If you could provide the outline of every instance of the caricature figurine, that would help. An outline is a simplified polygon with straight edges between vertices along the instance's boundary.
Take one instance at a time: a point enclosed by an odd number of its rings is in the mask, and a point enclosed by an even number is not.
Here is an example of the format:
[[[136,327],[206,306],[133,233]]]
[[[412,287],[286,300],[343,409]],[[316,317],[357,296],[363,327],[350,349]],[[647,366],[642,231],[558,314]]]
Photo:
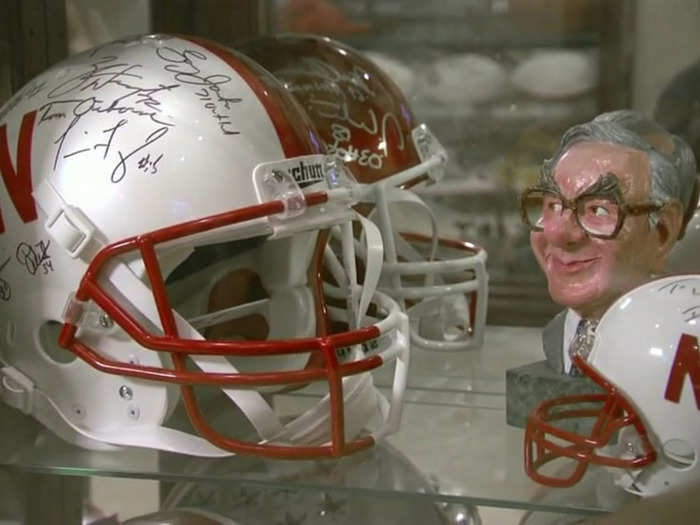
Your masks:
[[[681,237],[694,208],[697,194],[694,190],[696,167],[692,151],[686,143],[640,113],[632,110],[620,110],[599,115],[591,121],[571,127],[563,136],[558,150],[552,158],[545,161],[536,186],[525,190],[521,196],[521,215],[531,231],[531,247],[547,279],[549,292],[553,300],[566,308],[550,321],[543,331],[543,345],[548,364],[554,371],[576,375],[576,368],[571,365],[570,350],[583,351],[590,346],[597,322],[609,306],[620,296],[662,272],[667,256],[677,239]]]

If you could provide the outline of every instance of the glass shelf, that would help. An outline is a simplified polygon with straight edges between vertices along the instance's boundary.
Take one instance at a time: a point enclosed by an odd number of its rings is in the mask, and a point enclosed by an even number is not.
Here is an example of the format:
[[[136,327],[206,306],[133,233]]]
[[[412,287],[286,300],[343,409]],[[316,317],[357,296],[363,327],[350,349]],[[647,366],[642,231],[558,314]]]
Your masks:
[[[488,326],[483,350],[454,354],[437,354],[419,350],[413,351],[409,384],[400,431],[372,449],[338,460],[308,461],[282,461],[240,456],[218,459],[204,459],[143,449],[127,449],[115,452],[87,451],[62,442],[31,419],[6,407],[0,408],[0,424],[5,428],[0,439],[0,465],[26,472],[58,475],[139,478],[175,482],[175,488],[189,482],[218,485],[318,491],[365,497],[423,500],[452,505],[479,506],[570,514],[591,515],[613,510],[625,498],[612,485],[604,471],[591,470],[580,484],[570,489],[547,490],[528,478],[523,469],[523,430],[506,425],[505,404],[505,370],[541,359],[540,330],[532,328]],[[316,400],[315,394],[291,394],[275,397],[276,406],[283,411],[297,411]],[[387,388],[388,379],[378,374],[376,382],[380,388]]]

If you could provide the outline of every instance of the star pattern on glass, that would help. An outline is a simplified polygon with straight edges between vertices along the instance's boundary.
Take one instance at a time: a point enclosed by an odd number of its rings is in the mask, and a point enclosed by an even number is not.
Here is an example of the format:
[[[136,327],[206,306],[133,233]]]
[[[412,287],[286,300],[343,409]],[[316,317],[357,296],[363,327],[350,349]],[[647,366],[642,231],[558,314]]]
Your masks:
[[[261,490],[243,487],[236,493],[234,493],[231,499],[231,504],[235,507],[243,507],[247,508],[251,507],[256,506],[261,495]]]
[[[191,496],[192,505],[196,507],[203,507],[210,506],[216,503],[218,494],[217,488],[207,485],[201,485],[195,487]]]

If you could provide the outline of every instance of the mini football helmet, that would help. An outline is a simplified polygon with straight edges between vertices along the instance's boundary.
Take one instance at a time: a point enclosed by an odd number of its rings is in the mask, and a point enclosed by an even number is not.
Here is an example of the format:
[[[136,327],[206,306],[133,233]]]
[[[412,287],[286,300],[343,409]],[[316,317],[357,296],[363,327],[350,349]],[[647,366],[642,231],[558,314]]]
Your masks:
[[[238,52],[198,38],[150,35],[103,44],[52,67],[16,93],[0,111],[0,360],[0,399],[34,417],[68,442],[91,448],[138,446],[203,456],[240,453],[289,458],[340,456],[366,447],[398,426],[408,358],[409,322],[397,303],[372,287],[380,272],[382,245],[377,227],[353,210],[357,187],[340,162],[325,154],[318,135],[298,103],[263,69]],[[350,232],[353,220],[365,234],[365,249],[373,253],[359,278],[366,283],[352,313],[325,303],[320,263],[331,227]],[[226,398],[257,436],[247,442],[211,426],[200,401],[213,392]],[[275,392],[315,385],[319,401],[301,414],[280,416],[270,398]],[[383,365],[393,366],[395,381],[390,401],[375,389],[369,371]],[[165,420],[181,400],[189,417],[190,428],[172,428]],[[346,285],[357,287],[357,270],[342,268]],[[346,331],[334,332],[330,327],[337,318],[346,321]],[[353,252],[342,260],[356,260]]]
[[[700,355],[698,347],[700,312],[700,274],[661,278],[642,285],[619,298],[601,318],[587,360],[576,354],[572,361],[591,379],[605,390],[604,394],[568,396],[544,401],[533,410],[528,421],[525,437],[525,469],[529,476],[540,483],[561,487],[573,485],[581,479],[589,465],[601,465],[611,469],[615,484],[636,495],[653,496],[700,479]],[[573,418],[590,418],[592,426],[587,436],[564,429],[562,422]],[[562,460],[553,473],[546,465],[557,458]]]
[[[417,122],[406,99],[393,81],[371,61],[353,48],[324,36],[285,34],[257,39],[240,45],[240,49],[270,71],[302,105],[327,145],[329,152],[345,162],[357,181],[366,187],[366,192],[356,209],[374,220],[381,230],[385,257],[379,289],[391,295],[405,308],[411,323],[411,341],[415,346],[435,350],[459,350],[481,347],[486,316],[487,294],[486,252],[476,244],[438,238],[437,221],[428,206],[409,188],[441,178],[447,155],[445,150],[426,126]],[[428,227],[418,234],[414,225],[416,214]],[[334,264],[328,263],[327,267],[332,271]]]

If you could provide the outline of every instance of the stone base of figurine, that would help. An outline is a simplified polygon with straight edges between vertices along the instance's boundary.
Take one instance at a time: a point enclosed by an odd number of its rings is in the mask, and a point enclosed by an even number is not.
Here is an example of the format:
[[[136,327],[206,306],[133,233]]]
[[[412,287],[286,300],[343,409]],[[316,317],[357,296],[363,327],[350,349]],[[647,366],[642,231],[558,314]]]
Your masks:
[[[544,361],[537,362],[511,369],[506,371],[506,416],[508,425],[525,428],[529,415],[536,405],[542,401],[558,397],[591,393],[604,393],[603,389],[587,377],[575,377],[556,372]],[[594,421],[593,419],[578,418],[556,422],[556,426],[578,433],[589,434]],[[588,404],[583,406],[592,407]]]

